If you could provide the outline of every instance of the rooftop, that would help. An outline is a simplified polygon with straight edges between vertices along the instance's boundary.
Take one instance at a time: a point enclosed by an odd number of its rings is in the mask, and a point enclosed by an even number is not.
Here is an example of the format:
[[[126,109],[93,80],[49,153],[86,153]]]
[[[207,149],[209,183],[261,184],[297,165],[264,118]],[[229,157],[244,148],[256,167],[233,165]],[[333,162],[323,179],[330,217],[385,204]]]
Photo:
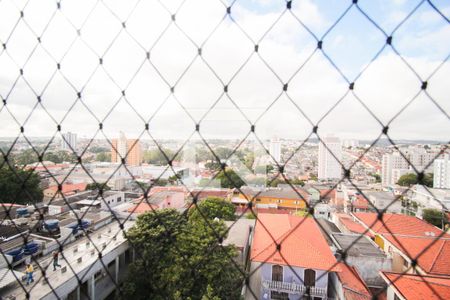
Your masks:
[[[447,299],[450,294],[450,277],[404,274],[400,274],[388,272],[381,272],[382,276],[388,284],[392,285],[394,289],[402,295],[406,299],[425,299],[429,300],[440,299]]]
[[[347,265],[344,263],[340,262],[339,265],[341,272],[337,273],[337,275],[341,283],[342,283],[344,296],[346,300],[369,300],[373,298],[369,289],[364,282],[355,268]]]
[[[393,235],[382,235],[396,247],[412,259],[417,259],[417,263],[419,267],[429,274],[442,275],[450,275],[450,238],[423,237]]]
[[[351,256],[362,256],[381,257],[385,257],[384,253],[377,247],[367,238],[363,236],[356,234],[334,233],[333,232],[332,236],[337,244],[341,249],[346,250],[347,254]]]
[[[350,232],[360,234],[365,234],[369,236],[373,236],[364,226],[359,223],[354,221],[352,217],[352,216],[342,213],[337,215],[341,224],[347,228]]]
[[[373,232],[381,234],[385,233],[392,234],[398,234],[418,236],[430,236],[430,233],[438,236],[443,233],[440,229],[416,217],[398,214],[389,214],[387,213],[383,214],[382,221],[378,220],[378,215],[375,213],[353,213],[354,216],[365,226],[370,228]]]
[[[336,266],[336,260],[331,251],[318,226],[313,218],[305,218],[282,214],[259,214],[255,228],[255,232],[251,252],[251,261],[266,262],[274,264],[279,264],[330,271],[340,271]],[[277,244],[281,245],[279,250],[277,250]]]

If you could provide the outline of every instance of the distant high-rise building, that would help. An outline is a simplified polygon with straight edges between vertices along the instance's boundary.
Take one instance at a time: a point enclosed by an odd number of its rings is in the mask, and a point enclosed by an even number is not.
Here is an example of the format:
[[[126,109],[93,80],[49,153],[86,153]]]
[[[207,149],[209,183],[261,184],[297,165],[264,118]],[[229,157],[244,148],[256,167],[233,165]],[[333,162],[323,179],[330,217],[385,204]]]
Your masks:
[[[123,132],[121,132],[118,139],[113,139],[112,142],[111,157],[111,161],[115,163],[120,163],[122,158],[126,158],[126,165],[136,166],[140,165],[142,161],[142,152],[141,148],[140,141],[136,139],[127,140]]]
[[[136,166],[141,165],[142,159],[142,152],[140,142],[138,139],[129,139],[131,140],[127,140],[127,149],[128,153],[127,160],[127,164],[132,166]]]
[[[342,147],[341,142],[338,137],[326,137],[321,139],[323,140],[319,143],[318,166],[318,179],[322,180],[337,179],[342,178],[342,168],[340,162],[342,158]]]
[[[418,172],[424,171],[427,172],[432,172],[432,165],[431,163],[436,155],[432,152],[428,152],[423,149],[416,149],[412,148],[404,151],[402,156],[399,152],[383,155],[382,162],[382,185],[385,186],[395,185],[400,177],[408,173],[414,173],[416,172],[412,166],[416,168]]]
[[[450,189],[450,158],[448,154],[447,154],[441,159],[436,159],[434,162],[434,170],[433,187],[436,188],[446,189]]]
[[[77,146],[77,134],[71,133],[72,132],[62,133],[61,148],[63,150],[69,151],[76,150]]]
[[[383,186],[387,186],[394,185],[398,179],[397,177],[405,174],[408,170],[409,165],[406,159],[397,152],[392,154],[384,154],[382,158],[382,174],[381,178]]]
[[[273,138],[270,143],[269,150],[270,155],[274,158],[276,162],[280,163],[281,161],[281,143],[279,139],[277,138]]]

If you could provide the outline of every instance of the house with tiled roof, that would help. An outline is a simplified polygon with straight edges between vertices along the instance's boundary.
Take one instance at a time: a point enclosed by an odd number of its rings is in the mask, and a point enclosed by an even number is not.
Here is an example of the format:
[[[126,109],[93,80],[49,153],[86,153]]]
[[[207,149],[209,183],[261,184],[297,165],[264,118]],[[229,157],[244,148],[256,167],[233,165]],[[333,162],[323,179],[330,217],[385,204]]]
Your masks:
[[[292,187],[282,188],[259,188],[243,187],[238,190],[235,190],[231,199],[231,202],[237,206],[245,207],[249,201],[253,202],[255,207],[266,208],[274,208],[282,210],[288,210],[295,211],[299,209],[305,209],[310,201],[310,194],[306,191],[304,189],[298,188],[293,189]]]
[[[327,299],[328,295],[329,274],[340,271],[333,254],[314,219],[284,214],[259,214],[254,233],[250,255],[251,265],[251,271],[255,274],[251,277],[250,290],[254,292],[258,299],[299,299],[305,296],[310,296],[315,299]]]
[[[339,266],[342,271],[336,273],[337,280],[335,281],[333,286],[338,295],[337,299],[356,300],[372,300],[372,294],[368,287],[363,280],[355,267],[353,267],[339,261]]]
[[[410,216],[393,214],[384,214],[382,220],[378,220],[376,213],[354,213],[355,219],[374,235],[374,240],[380,248],[384,250],[393,260],[392,271],[433,275],[445,275],[450,276],[450,235],[444,232],[438,228],[418,218]]]
[[[448,299],[450,296],[450,277],[446,276],[419,275],[409,274],[402,274],[390,272],[380,272],[387,285],[386,300],[398,300],[420,299],[435,300]]]

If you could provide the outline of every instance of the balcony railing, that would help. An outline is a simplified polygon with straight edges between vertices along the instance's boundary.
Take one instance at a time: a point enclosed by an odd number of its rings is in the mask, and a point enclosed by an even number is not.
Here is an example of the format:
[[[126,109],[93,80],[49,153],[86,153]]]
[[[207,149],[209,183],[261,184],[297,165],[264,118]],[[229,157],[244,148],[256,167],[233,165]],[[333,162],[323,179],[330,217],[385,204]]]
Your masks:
[[[272,291],[283,292],[291,294],[305,294],[307,291],[307,287],[303,285],[295,283],[284,282],[278,281],[264,280],[262,283],[263,287],[267,289]],[[309,287],[309,292],[310,296],[326,297],[327,293],[327,289],[325,288],[313,287]]]

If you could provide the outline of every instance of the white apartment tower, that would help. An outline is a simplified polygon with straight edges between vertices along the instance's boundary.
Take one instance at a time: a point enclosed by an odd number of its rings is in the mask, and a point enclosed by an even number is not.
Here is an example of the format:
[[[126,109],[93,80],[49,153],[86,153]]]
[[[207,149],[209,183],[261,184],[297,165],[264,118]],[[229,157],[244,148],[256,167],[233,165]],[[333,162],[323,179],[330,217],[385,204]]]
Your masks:
[[[382,158],[382,174],[381,178],[383,186],[388,186],[396,184],[399,176],[406,174],[409,170],[409,165],[406,159],[397,152],[390,154],[384,154]]]
[[[318,169],[318,179],[322,180],[337,179],[342,178],[342,168],[340,162],[342,158],[342,147],[340,139],[336,137],[325,137],[319,144]]]
[[[443,158],[434,160],[434,172],[433,187],[436,188],[446,189],[450,189],[450,158],[448,154],[446,154]]]
[[[270,141],[269,152],[270,154],[276,162],[281,163],[281,143],[279,139],[277,138],[272,138],[271,143]]]
[[[63,150],[69,151],[76,150],[77,146],[77,135],[73,133],[69,132],[62,134],[61,147],[62,151]]]

